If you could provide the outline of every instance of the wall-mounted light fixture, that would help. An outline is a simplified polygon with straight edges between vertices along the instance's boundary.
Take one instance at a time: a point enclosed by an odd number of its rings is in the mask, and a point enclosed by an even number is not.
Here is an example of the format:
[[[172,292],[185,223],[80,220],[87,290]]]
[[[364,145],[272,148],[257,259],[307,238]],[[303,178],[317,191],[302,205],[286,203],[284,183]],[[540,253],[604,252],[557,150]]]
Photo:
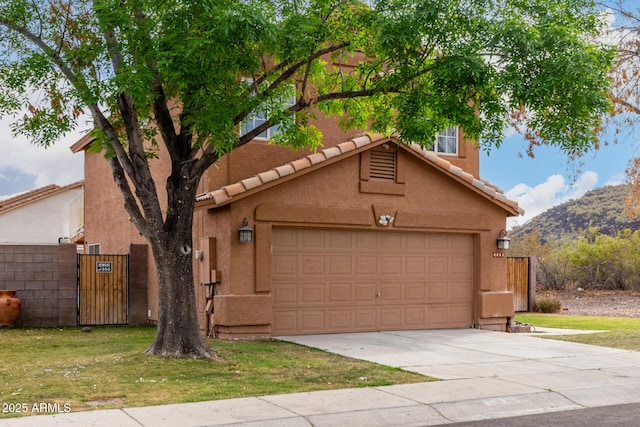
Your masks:
[[[244,218],[242,223],[242,227],[240,227],[238,231],[239,233],[239,239],[240,243],[251,243],[252,241],[253,229],[248,226],[248,222],[247,218]]]
[[[393,217],[389,215],[381,215],[378,220],[378,223],[383,226],[387,226],[388,225],[394,221],[394,217]]]
[[[497,247],[500,250],[508,250],[510,245],[510,238],[506,237],[507,232],[503,229],[499,234],[499,236],[496,241]]]

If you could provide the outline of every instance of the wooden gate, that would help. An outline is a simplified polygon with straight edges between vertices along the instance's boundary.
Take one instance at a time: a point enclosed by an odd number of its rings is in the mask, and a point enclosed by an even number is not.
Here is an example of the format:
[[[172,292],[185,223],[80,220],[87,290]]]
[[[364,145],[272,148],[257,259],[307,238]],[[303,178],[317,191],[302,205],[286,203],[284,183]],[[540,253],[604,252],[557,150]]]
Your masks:
[[[105,255],[83,254],[78,256],[78,325],[121,325],[128,324],[129,308],[129,287],[128,283],[129,255]]]
[[[513,292],[514,296],[514,307],[516,312],[528,312],[533,306],[533,302],[535,298],[535,257],[509,257],[507,260],[507,286],[509,291]]]

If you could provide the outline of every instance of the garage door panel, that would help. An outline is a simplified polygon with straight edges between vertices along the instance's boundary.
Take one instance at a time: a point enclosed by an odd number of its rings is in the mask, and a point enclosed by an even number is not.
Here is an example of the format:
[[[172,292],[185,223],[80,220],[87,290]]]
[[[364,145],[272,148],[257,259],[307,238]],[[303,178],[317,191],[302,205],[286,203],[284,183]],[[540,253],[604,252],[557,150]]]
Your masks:
[[[467,235],[457,235],[453,234],[455,235],[451,235],[449,240],[450,244],[450,249],[453,253],[466,254],[472,256],[473,254],[473,246],[469,244],[469,240]]]
[[[451,281],[449,288],[449,296],[452,301],[468,301],[472,298],[472,294],[471,289],[469,289],[468,283],[464,281]]]
[[[472,235],[370,231],[282,229],[273,228],[272,278],[274,315],[273,335],[310,333],[458,327],[468,327],[472,325],[474,261]]]
[[[355,298],[355,304],[363,303],[368,304],[375,303],[378,286],[377,282],[367,282],[363,283],[356,283],[355,286],[356,291]]]
[[[429,268],[428,275],[446,275],[449,271],[449,258],[445,256],[430,256],[429,259]]]
[[[378,258],[374,255],[370,255],[368,256],[356,256],[356,274],[359,276],[365,276],[367,275],[372,276],[376,276],[378,272]]]
[[[429,281],[427,289],[427,302],[431,303],[438,302],[446,302],[449,298],[449,281]]]
[[[277,292],[274,292],[273,298],[273,302],[274,306],[281,306],[294,305],[294,306],[298,304],[298,289],[300,289],[300,284],[296,282],[290,283],[279,283],[278,285]]]
[[[333,255],[328,257],[328,267],[327,274],[333,276],[351,276],[353,273],[353,266],[352,257],[348,255]]]
[[[327,323],[326,327],[328,332],[339,332],[348,331],[352,329],[352,310],[348,308],[344,309],[333,309],[327,310]]]
[[[301,273],[306,276],[310,275],[314,275],[316,276],[320,275],[324,276],[326,272],[325,271],[325,257],[321,255],[305,255],[300,257],[301,265]]]
[[[277,233],[272,234],[272,242],[273,246],[282,249],[290,248],[291,249],[297,249],[299,245],[298,244],[298,234],[297,230],[293,229],[278,229]]]
[[[316,305],[325,303],[325,296],[326,284],[321,282],[322,283],[304,283],[299,286],[300,290],[298,303],[302,305]]]
[[[402,251],[403,247],[403,234],[397,233],[378,233],[379,238],[378,240],[378,249],[382,249],[386,251]]]
[[[374,308],[369,308],[363,309],[355,308],[354,311],[354,329],[359,330],[364,330],[369,331],[376,330],[377,320],[377,310]]]
[[[395,256],[381,256],[381,275],[399,275],[402,273],[403,261],[403,257],[399,255]]]
[[[354,234],[355,244],[355,249],[362,251],[375,251],[377,246],[377,233],[373,232],[359,232]]]
[[[300,333],[297,320],[298,320],[298,310],[291,310],[285,311],[279,310],[274,312],[274,319],[273,330],[283,334],[291,333],[290,334]]]
[[[404,241],[404,249],[410,253],[414,251],[424,252],[428,247],[428,235],[421,233],[412,233],[406,235]]]
[[[326,233],[321,230],[315,230],[309,229],[299,235],[298,241],[300,242],[299,249],[312,249],[310,250],[319,249],[325,249],[325,241]]]
[[[352,304],[352,296],[353,282],[343,282],[341,283],[329,283],[328,287],[329,287],[328,303],[331,304],[345,304],[343,303]]]
[[[458,327],[463,327],[467,326],[472,323],[472,308],[471,304],[449,304],[449,322]]]
[[[429,305],[426,310],[426,316],[428,324],[435,328],[445,328],[448,324],[448,309],[446,305]]]
[[[389,303],[400,303],[402,300],[402,290],[403,286],[401,282],[384,282],[379,286],[380,292],[380,298]]]
[[[298,311],[298,319],[301,331],[304,333],[319,333],[324,332],[325,328],[325,311],[321,309],[309,309],[311,310]]]
[[[450,261],[451,265],[450,273],[456,275],[461,275],[466,277],[472,273],[473,269],[473,257],[467,256],[453,256]]]
[[[273,256],[273,270],[274,276],[280,277],[285,276],[290,276],[295,277],[299,275],[298,266],[298,256],[294,255],[278,254]]]
[[[425,320],[426,310],[424,306],[419,306],[415,307],[407,307],[403,308],[403,318],[402,327],[411,329],[412,328],[423,328],[426,323]]]
[[[429,244],[429,251],[436,253],[444,253],[448,251],[449,247],[449,235],[445,235],[433,234],[428,236]]]
[[[405,268],[404,273],[408,275],[417,275],[424,276],[427,272],[427,261],[426,256],[410,256],[405,255],[404,260]]]
[[[353,238],[352,234],[348,233],[330,233],[328,241],[328,248],[336,250],[351,250],[353,247]]]
[[[410,301],[414,303],[417,302],[425,302],[426,294],[426,290],[427,286],[425,282],[407,282],[404,287],[405,291],[405,295],[404,300],[408,302]]]
[[[387,330],[391,330],[402,329],[402,307],[387,307],[385,308],[380,308],[379,311],[378,325],[379,329]]]

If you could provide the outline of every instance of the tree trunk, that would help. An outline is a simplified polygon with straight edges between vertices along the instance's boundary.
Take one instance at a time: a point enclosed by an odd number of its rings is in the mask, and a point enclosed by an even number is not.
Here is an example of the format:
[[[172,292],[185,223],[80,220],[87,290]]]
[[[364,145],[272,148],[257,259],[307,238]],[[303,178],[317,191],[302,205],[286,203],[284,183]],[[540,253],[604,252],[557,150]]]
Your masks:
[[[166,220],[164,230],[153,230],[150,240],[157,271],[159,303],[158,320],[155,341],[146,353],[170,357],[215,358],[215,352],[205,341],[200,331],[197,316],[193,269],[192,222],[195,199],[190,190],[173,199],[185,201],[173,204],[176,209],[170,208],[168,212],[174,218]]]

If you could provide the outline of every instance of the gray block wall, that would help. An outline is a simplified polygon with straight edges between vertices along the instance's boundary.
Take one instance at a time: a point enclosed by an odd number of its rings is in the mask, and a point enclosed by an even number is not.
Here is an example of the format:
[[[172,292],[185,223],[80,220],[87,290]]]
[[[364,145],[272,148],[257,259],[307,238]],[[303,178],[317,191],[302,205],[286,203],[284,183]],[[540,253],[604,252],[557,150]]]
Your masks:
[[[22,300],[22,310],[16,326],[45,327],[77,325],[76,305],[77,289],[76,278],[77,253],[75,244],[62,244],[60,245],[0,245],[0,289],[16,290],[16,296]]]

